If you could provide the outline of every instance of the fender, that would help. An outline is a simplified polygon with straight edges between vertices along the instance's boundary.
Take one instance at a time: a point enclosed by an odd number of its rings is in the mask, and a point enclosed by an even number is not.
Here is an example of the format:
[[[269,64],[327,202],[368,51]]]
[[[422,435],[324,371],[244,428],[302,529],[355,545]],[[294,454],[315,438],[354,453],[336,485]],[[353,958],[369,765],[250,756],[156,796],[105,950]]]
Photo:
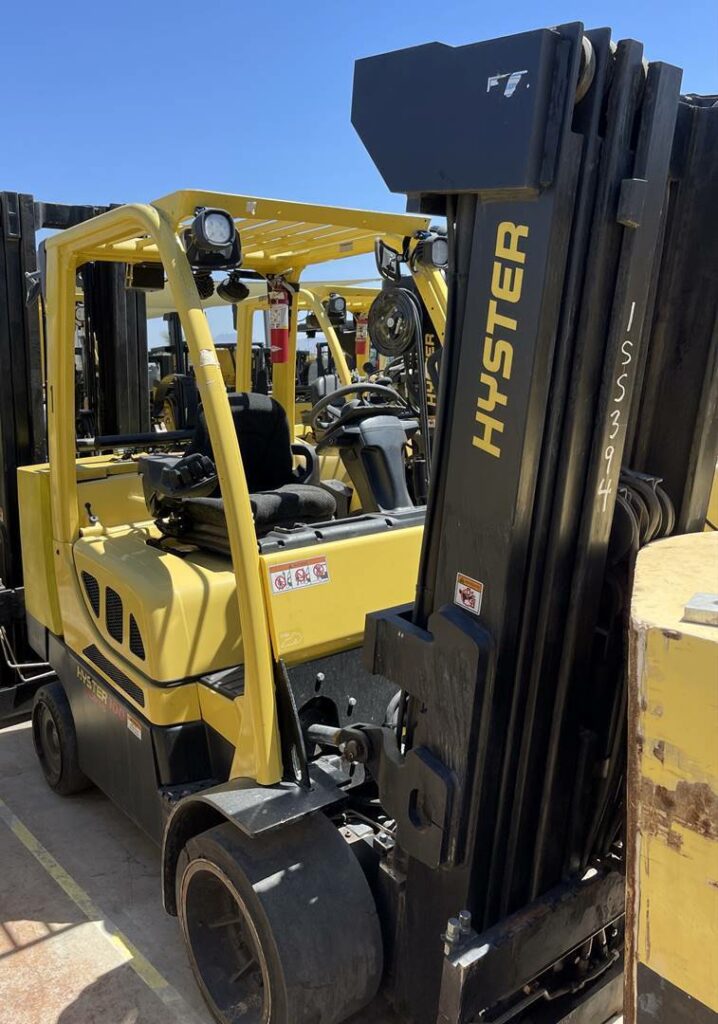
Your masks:
[[[250,838],[297,820],[321,809],[337,804],[345,799],[344,794],[326,771],[314,764],[309,766],[310,785],[307,789],[292,781],[283,781],[271,786],[261,786],[253,780],[240,778],[185,796],[172,810],[165,827],[162,846],[162,881],[163,903],[166,911],[174,917],[177,913],[175,894],[175,875],[179,855],[186,844],[192,837],[225,821],[230,822]]]

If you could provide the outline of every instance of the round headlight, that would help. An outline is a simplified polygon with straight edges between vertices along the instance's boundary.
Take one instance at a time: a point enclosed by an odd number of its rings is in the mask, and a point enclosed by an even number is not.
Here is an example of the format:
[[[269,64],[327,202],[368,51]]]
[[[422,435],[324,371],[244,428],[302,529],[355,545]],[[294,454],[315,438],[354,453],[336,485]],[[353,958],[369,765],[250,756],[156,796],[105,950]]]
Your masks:
[[[221,246],[228,245],[232,239],[234,228],[232,219],[226,214],[219,212],[208,212],[204,218],[203,224],[205,235],[208,241],[215,245]]]

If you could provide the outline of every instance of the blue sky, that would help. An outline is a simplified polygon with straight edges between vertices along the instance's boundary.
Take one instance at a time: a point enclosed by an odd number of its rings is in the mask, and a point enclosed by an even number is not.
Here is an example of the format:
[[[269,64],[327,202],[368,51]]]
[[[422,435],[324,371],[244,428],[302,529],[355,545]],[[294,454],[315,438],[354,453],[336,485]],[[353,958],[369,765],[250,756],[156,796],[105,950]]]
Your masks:
[[[403,210],[403,197],[390,195],[350,125],[353,62],[361,56],[434,40],[456,44],[581,19],[588,27],[612,26],[614,39],[631,36],[644,42],[647,56],[683,66],[685,91],[718,92],[718,0],[589,0],[488,2],[477,0],[314,0],[268,3],[228,0],[200,3],[189,0],[125,0],[121,3],[39,0],[4,5],[0,91],[3,96],[0,188],[31,192],[45,200],[84,203],[146,201],[178,188],[193,187],[377,209]]]
[[[314,0],[267,3],[228,0],[200,3],[189,0],[125,0],[121,3],[37,0],[4,5],[0,91],[4,95],[0,187],[32,192],[41,199],[95,203],[147,200],[177,188],[194,186],[336,204],[403,209],[402,197],[390,196],[353,131],[349,120],[353,66],[356,57],[437,39],[453,45],[581,18],[587,26],[611,25],[615,39],[630,36],[645,42],[647,56],[683,66],[685,91],[718,92],[718,0],[631,0],[487,3],[479,0],[393,0]]]

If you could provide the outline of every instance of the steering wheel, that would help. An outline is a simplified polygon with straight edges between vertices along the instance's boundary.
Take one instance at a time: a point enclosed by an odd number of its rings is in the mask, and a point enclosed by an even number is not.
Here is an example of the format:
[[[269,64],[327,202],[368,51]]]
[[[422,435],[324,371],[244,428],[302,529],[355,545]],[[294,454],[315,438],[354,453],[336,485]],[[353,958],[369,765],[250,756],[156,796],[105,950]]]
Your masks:
[[[310,425],[319,443],[317,447],[328,447],[343,429],[357,422],[377,415],[393,415],[403,418],[413,418],[414,414],[408,402],[393,387],[365,381],[349,384],[329,393],[319,400],[310,412]]]

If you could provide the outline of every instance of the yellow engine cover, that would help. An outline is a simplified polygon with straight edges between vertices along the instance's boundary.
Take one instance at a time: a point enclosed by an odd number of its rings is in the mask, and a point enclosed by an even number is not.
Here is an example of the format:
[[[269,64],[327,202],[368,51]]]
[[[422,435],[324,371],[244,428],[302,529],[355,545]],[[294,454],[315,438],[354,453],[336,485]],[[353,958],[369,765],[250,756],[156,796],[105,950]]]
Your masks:
[[[242,642],[234,574],[229,559],[196,550],[184,559],[147,544],[149,528],[118,528],[105,535],[81,537],[74,545],[75,563],[87,600],[86,573],[96,580],[100,595],[99,614],[95,614],[88,599],[88,607],[102,638],[151,679],[157,682],[173,682],[239,664],[243,661]],[[123,638],[119,642],[108,631],[107,594],[109,588],[117,594],[121,603],[122,628],[116,631]],[[144,658],[133,652],[130,616],[134,618],[141,639]]]

